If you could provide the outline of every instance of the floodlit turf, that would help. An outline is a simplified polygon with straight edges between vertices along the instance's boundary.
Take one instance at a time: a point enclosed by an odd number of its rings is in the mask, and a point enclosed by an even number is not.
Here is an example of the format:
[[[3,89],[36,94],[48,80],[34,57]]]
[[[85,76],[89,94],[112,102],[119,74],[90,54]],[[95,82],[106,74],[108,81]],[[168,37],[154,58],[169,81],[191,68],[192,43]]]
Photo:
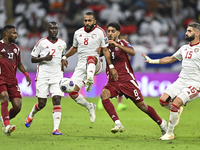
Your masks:
[[[30,128],[26,128],[24,124],[25,119],[35,103],[37,102],[36,98],[23,98],[23,104],[22,109],[18,116],[11,121],[11,124],[16,125],[16,130],[12,133],[10,137],[6,136],[1,130],[0,135],[0,150],[195,150],[200,149],[200,127],[199,110],[200,98],[196,99],[186,107],[181,117],[179,125],[175,129],[175,139],[170,141],[160,141],[159,139],[161,135],[160,129],[157,124],[150,119],[147,115],[142,112],[129,100],[124,99],[124,103],[128,105],[127,109],[123,111],[117,111],[122,123],[126,130],[124,133],[111,134],[110,129],[114,127],[114,124],[104,109],[95,111],[97,116],[95,123],[91,123],[86,109],[78,105],[71,99],[67,98],[63,98],[61,103],[62,113],[62,118],[60,126],[60,131],[64,134],[61,136],[50,135],[53,129],[52,108],[52,104],[51,99],[48,99],[47,105],[41,112],[37,113]],[[146,103],[152,106],[162,118],[169,120],[169,111],[163,108],[159,105],[158,98],[145,98]],[[87,100],[96,104],[99,98],[91,98]],[[112,100],[115,107],[117,104],[117,99]]]

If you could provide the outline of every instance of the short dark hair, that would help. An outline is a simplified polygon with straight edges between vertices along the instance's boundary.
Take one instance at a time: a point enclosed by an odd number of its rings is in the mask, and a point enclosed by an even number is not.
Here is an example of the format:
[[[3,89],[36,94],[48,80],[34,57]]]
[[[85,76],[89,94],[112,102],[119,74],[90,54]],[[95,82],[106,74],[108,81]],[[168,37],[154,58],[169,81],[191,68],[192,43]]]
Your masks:
[[[107,27],[107,30],[109,26],[110,28],[110,26],[114,28],[118,31],[122,30],[121,29],[121,27],[119,23],[113,22],[109,22],[111,23],[108,23],[106,27]]]
[[[195,22],[191,22],[188,26],[189,28],[189,26],[194,28],[198,30],[199,30],[200,33],[200,24]]]
[[[92,15],[94,18],[95,20],[95,14],[92,12],[86,12],[85,15]]]
[[[54,21],[49,22],[47,24],[47,29],[49,25],[52,24],[58,24]]]
[[[12,29],[10,28],[15,28],[15,26],[11,25],[6,25],[3,29],[3,33],[6,32],[6,31]]]

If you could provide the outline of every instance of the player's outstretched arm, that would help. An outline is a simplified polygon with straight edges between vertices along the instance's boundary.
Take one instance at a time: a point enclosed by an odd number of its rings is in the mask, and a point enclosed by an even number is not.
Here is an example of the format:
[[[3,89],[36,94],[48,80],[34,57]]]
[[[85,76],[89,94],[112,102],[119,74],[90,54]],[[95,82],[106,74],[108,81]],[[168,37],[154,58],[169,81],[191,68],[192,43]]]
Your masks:
[[[142,56],[146,59],[145,62],[153,64],[169,64],[174,62],[178,60],[178,59],[173,56],[169,56],[159,59],[153,59],[149,58],[146,54],[142,53],[142,55],[140,56]]]
[[[29,75],[21,62],[18,63],[18,68],[26,77],[27,83],[28,81],[28,87],[31,83],[31,80]]]

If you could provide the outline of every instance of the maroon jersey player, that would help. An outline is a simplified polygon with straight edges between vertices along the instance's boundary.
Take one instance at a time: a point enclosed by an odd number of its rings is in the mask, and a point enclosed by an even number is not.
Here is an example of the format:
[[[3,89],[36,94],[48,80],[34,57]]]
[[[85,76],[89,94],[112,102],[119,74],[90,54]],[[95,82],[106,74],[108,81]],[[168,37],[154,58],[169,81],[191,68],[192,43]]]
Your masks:
[[[14,26],[10,25],[6,25],[3,29],[3,38],[0,42],[0,92],[1,108],[1,112],[2,118],[1,116],[0,120],[2,123],[3,128],[3,132],[7,135],[10,135],[12,131],[14,131],[16,127],[15,125],[10,125],[10,119],[14,118],[20,111],[21,109],[21,95],[16,76],[17,67],[22,73],[24,73],[28,82],[28,87],[31,83],[31,80],[22,63],[21,62],[20,51],[19,47],[15,44],[14,43],[17,37],[17,32]],[[13,107],[8,111],[8,105],[9,99]]]
[[[134,74],[128,55],[132,55],[133,56],[135,55],[135,51],[131,45],[126,41],[122,39],[121,40],[117,39],[120,34],[120,26],[118,23],[112,22],[107,25],[107,31],[109,47],[108,47],[111,55],[112,65],[107,65],[107,68],[108,82],[104,87],[101,93],[101,97],[103,105],[105,109],[111,118],[115,123],[115,127],[111,129],[112,134],[113,133],[126,131],[124,127],[121,123],[113,105],[109,99],[117,96],[121,96],[123,95],[133,101],[137,107],[151,117],[159,126],[163,135],[165,133],[167,129],[167,124],[166,120],[161,119],[153,108],[145,103],[144,101],[137,82],[136,82]],[[118,80],[114,81],[112,77],[110,75],[109,69],[114,68],[117,70],[118,74]]]

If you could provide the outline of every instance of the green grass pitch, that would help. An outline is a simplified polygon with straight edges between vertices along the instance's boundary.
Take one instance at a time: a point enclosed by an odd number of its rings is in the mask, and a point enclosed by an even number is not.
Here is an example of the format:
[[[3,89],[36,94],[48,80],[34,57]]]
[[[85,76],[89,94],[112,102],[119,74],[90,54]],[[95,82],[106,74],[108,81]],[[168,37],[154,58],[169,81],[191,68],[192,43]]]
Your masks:
[[[159,126],[149,118],[146,114],[142,112],[129,100],[124,99],[124,103],[128,105],[127,109],[123,111],[117,111],[120,119],[126,130],[125,132],[113,134],[109,130],[114,127],[114,123],[107,114],[104,109],[100,110],[96,109],[96,120],[93,124],[90,122],[89,115],[86,109],[77,104],[71,98],[63,98],[61,102],[62,114],[60,129],[63,134],[62,136],[50,135],[53,129],[52,108],[52,103],[50,98],[48,98],[47,105],[41,112],[37,113],[30,128],[25,128],[24,122],[28,114],[37,100],[36,98],[23,97],[23,101],[22,110],[10,123],[16,125],[16,130],[8,138],[1,130],[0,135],[0,150],[74,150],[196,150],[200,149],[200,127],[199,110],[200,98],[195,99],[185,107],[178,126],[174,129],[175,139],[170,141],[159,141],[161,134]],[[154,108],[160,116],[168,121],[170,112],[164,108],[162,108],[158,102],[159,98],[145,98],[145,102]],[[88,98],[88,102],[93,102],[97,104],[99,98]],[[115,107],[117,104],[117,100],[113,99],[112,101]]]

